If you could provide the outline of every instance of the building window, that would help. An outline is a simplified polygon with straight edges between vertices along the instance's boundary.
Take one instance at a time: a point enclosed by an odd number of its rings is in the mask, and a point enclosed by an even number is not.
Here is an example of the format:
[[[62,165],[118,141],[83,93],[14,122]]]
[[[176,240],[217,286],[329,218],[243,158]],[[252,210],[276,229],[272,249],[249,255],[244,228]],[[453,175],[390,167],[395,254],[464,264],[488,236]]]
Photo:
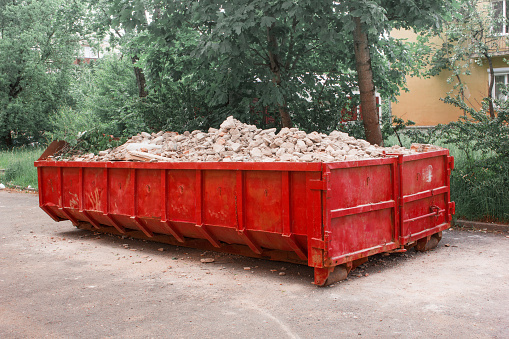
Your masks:
[[[495,83],[493,87],[492,98],[500,100],[507,100],[508,96],[504,94],[504,89],[509,89],[509,67],[503,68],[494,68],[495,79]],[[490,70],[488,68],[488,77],[490,76],[489,73]]]
[[[509,25],[507,25],[508,11],[507,0],[497,0],[491,2],[492,6],[493,16],[494,21],[493,26],[493,33],[499,33],[504,34],[509,33]]]
[[[502,86],[507,86],[509,83],[508,78],[509,80],[509,74],[506,74],[502,75],[496,75],[495,77],[494,94],[494,98],[497,99],[502,100],[506,100],[506,96],[502,94],[502,89],[501,91]]]

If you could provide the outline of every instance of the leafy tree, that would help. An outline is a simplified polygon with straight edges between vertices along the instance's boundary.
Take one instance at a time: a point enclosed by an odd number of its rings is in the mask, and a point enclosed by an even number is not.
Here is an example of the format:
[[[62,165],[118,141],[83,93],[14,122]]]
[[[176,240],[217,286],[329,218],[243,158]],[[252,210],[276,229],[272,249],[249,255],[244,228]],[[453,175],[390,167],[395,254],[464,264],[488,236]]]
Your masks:
[[[234,1],[188,0],[179,2],[164,0],[140,1],[114,0],[108,13],[113,16],[113,24],[142,34],[145,48],[139,46],[144,54],[140,59],[147,66],[158,65],[159,69],[171,69],[175,60],[194,67],[185,69],[184,73],[170,72],[172,81],[193,80],[196,93],[206,101],[206,109],[216,112],[225,106],[245,117],[250,116],[247,107],[253,106],[253,99],[257,99],[258,111],[268,106],[277,109],[282,125],[311,126],[310,109],[319,110],[322,118],[335,109],[332,105],[353,96],[352,90],[358,86],[360,90],[367,139],[373,143],[382,143],[374,95],[374,85],[389,98],[394,97],[404,82],[404,75],[411,70],[413,60],[407,56],[408,50],[404,43],[391,38],[385,33],[394,28],[414,28],[421,29],[438,24],[445,7],[443,1],[381,1],[333,2],[321,0],[281,1],[244,0]],[[149,82],[167,74],[148,71],[151,75]],[[193,37],[193,42],[181,44],[182,36]],[[166,62],[144,57],[158,55]],[[172,52],[180,57],[174,58]]]
[[[56,110],[59,104],[68,100],[66,89],[70,79],[68,75],[79,47],[79,35],[82,4],[77,1],[51,0],[26,1],[10,0],[0,0],[0,146],[13,146],[13,137],[35,141],[47,126],[47,117],[49,113]]]
[[[113,3],[108,0],[87,0],[86,30],[86,34],[89,39],[96,42],[97,48],[101,48],[100,43],[107,39],[111,45],[107,48],[116,47],[120,47],[123,53],[128,55],[131,59],[138,89],[138,94],[141,99],[149,94],[146,88],[146,78],[143,69],[138,66],[139,56],[139,47],[130,42],[137,39],[137,30],[132,27],[128,26],[121,28],[120,25],[113,22],[111,12],[115,12],[112,8]],[[141,16],[139,24],[145,27],[148,23],[146,16]]]
[[[217,110],[223,107],[252,107],[254,98],[259,109],[269,106],[277,109],[283,126],[292,126],[292,121],[289,110],[293,103],[316,99],[332,91],[323,91],[324,87],[334,88],[340,77],[347,78],[345,68],[330,56],[333,43],[338,41],[333,23],[328,22],[332,13],[330,3],[324,1],[314,2],[309,1],[301,6],[296,6],[290,2],[243,1],[234,3],[206,1],[196,2],[166,2],[160,6],[159,13],[150,28],[150,39],[160,46],[168,45],[170,49],[180,54],[173,46],[179,44],[182,31],[186,31],[197,42],[187,44],[187,55],[193,57],[191,63],[195,74],[190,75],[197,80],[206,81],[206,86],[196,86],[202,97],[206,98],[209,107]],[[318,77],[327,74],[326,84]],[[174,79],[178,80],[182,76],[173,72]],[[336,93],[340,92],[336,85]]]
[[[429,75],[433,76],[438,74],[443,70],[449,70],[452,74],[449,81],[454,82],[454,89],[458,91],[461,100],[465,102],[463,76],[468,75],[473,64],[480,66],[487,62],[490,74],[487,98],[488,112],[491,118],[495,117],[493,90],[495,83],[495,75],[493,65],[493,60],[499,53],[501,43],[506,37],[499,34],[502,25],[506,25],[503,15],[494,15],[491,3],[479,0],[460,0],[459,5],[450,20],[445,23],[443,32],[440,36],[440,43],[432,45]]]
[[[363,110],[363,119],[367,140],[376,144],[382,144],[382,135],[378,122],[375,94],[375,86],[374,75],[381,70],[373,68],[372,57],[380,57],[387,54],[392,56],[393,61],[405,58],[404,53],[396,55],[394,50],[383,48],[384,44],[377,43],[377,41],[385,41],[384,36],[393,29],[413,29],[417,31],[430,28],[438,28],[443,17],[447,15],[451,1],[440,1],[436,0],[426,1],[361,0],[353,2],[341,2],[339,12],[343,14],[344,26],[343,31],[351,32],[353,38],[360,99]]]

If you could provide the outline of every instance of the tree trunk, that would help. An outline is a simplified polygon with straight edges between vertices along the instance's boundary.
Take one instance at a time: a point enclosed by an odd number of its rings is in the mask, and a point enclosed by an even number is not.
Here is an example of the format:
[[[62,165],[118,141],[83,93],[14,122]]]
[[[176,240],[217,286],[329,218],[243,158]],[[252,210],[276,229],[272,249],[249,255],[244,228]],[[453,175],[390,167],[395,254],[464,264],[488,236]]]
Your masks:
[[[148,96],[148,92],[146,90],[146,80],[142,69],[138,67],[134,66],[134,71],[136,79],[138,90],[139,88],[139,97],[142,98]],[[131,58],[133,65],[137,64],[135,63],[140,59],[136,56],[134,56]],[[115,32],[120,39],[124,36],[116,29],[115,28]],[[161,13],[157,12],[156,12],[158,16]]]
[[[15,82],[9,85],[8,101],[10,104],[13,100],[17,98],[19,94],[23,91],[23,87],[21,85],[23,78],[20,74],[16,79]],[[8,129],[5,133],[7,133],[5,135],[1,137],[4,145],[9,148],[13,147],[12,130]],[[7,108],[8,106],[4,107]]]
[[[270,64],[270,69],[274,76],[273,80],[272,80],[275,86],[280,87],[281,83],[281,63],[279,55],[273,51],[277,51],[278,47],[277,41],[275,36],[271,33],[271,29],[274,25],[267,29],[267,40],[269,45],[269,49],[268,53]],[[278,103],[278,107],[282,124],[282,127],[286,127],[290,128],[293,126],[291,118],[288,109],[286,99],[283,94],[283,103]]]
[[[7,148],[11,148],[13,144],[11,131],[7,131],[6,135],[3,137],[4,141],[4,144]]]
[[[286,99],[283,105],[279,105],[279,111],[282,123],[282,126],[285,127],[291,128],[293,125],[287,107]]]
[[[491,118],[494,119],[495,115],[493,103],[493,98],[492,94],[493,92],[493,88],[495,84],[495,77],[492,60],[491,56],[490,56],[486,53],[484,53],[484,54],[488,61],[489,65],[490,74],[490,78],[488,96],[489,113]]]
[[[366,140],[372,144],[383,145],[383,142],[376,103],[375,86],[374,86],[367,34],[363,32],[361,22],[359,17],[354,17],[355,28],[353,33],[354,37],[354,48],[358,78],[358,83],[360,95],[360,104],[362,111],[362,116],[364,128],[366,136]]]
[[[145,97],[149,94],[146,90],[146,80],[142,69],[138,67],[134,66],[134,71],[136,78],[137,85],[139,90],[139,97],[141,98]],[[134,64],[139,60],[137,56],[133,56],[135,57],[132,57],[132,63]]]
[[[462,81],[460,77],[460,75],[456,74],[456,77],[458,81],[460,88],[460,94],[462,102],[465,102],[465,98],[464,89]],[[464,108],[463,113],[464,114],[462,115],[467,116],[467,112]]]

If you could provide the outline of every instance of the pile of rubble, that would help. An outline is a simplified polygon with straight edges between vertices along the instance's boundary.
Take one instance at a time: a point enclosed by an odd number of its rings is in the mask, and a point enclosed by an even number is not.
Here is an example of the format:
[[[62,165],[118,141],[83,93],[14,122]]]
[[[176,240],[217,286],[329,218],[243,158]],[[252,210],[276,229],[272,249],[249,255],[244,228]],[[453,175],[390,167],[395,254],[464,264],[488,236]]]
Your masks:
[[[372,145],[364,140],[356,139],[343,132],[333,131],[329,135],[313,132],[308,134],[295,128],[283,128],[277,134],[275,128],[262,130],[253,125],[245,124],[229,116],[221,125],[219,129],[210,128],[207,133],[201,131],[185,132],[181,134],[170,132],[149,133],[143,132],[133,137],[124,144],[116,148],[102,151],[97,155],[92,154],[77,156],[67,160],[80,161],[128,161],[177,162],[331,162],[357,160],[382,157],[386,154],[414,154],[418,152],[428,151],[435,146],[423,145],[417,145],[410,150],[399,146],[383,147]]]

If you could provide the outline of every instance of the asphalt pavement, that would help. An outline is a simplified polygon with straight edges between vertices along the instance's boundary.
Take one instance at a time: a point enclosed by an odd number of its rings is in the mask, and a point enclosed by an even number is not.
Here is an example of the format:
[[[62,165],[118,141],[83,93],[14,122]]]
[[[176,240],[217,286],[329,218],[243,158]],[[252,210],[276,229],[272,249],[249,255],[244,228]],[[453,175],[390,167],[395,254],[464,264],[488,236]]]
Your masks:
[[[509,234],[453,229],[445,231],[441,242],[435,250],[425,253],[410,252],[399,254],[377,255],[350,274],[348,279],[329,287],[319,288],[311,284],[314,270],[305,266],[248,258],[101,234],[76,229],[69,221],[56,223],[39,208],[37,195],[2,191],[0,195],[0,338],[308,338],[509,338]]]

